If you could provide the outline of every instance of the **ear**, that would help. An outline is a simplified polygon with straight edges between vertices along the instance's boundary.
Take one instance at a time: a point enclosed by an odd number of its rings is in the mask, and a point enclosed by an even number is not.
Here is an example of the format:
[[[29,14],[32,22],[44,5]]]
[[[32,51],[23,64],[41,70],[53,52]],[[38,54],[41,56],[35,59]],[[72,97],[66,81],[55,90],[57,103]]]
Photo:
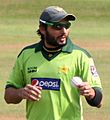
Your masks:
[[[41,26],[39,26],[39,29],[42,34],[45,35],[46,31],[45,29],[47,29],[45,27]]]

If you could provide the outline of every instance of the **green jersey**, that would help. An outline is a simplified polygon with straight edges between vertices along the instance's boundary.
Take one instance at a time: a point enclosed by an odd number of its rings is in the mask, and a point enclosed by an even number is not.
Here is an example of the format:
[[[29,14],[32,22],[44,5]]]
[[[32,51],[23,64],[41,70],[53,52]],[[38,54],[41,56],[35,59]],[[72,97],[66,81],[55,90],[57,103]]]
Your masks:
[[[35,102],[27,100],[26,107],[26,115],[28,120],[83,120],[82,111],[81,98],[78,89],[74,87],[72,87],[71,83],[71,79],[75,76],[80,76],[82,80],[86,82],[86,81],[93,87],[97,87],[101,88],[101,84],[100,79],[96,70],[93,60],[87,51],[75,45],[68,39],[67,43],[58,54],[51,55],[50,53],[45,55],[45,52],[43,52],[42,42],[37,43],[33,45],[26,47],[22,50],[17,59],[12,72],[7,83],[7,85],[9,85],[13,86],[17,88],[21,88],[25,86],[27,84],[31,84],[33,83],[31,82],[36,80],[38,84],[36,84],[40,86],[43,88],[42,92],[42,96],[40,100],[41,101],[35,101]]]

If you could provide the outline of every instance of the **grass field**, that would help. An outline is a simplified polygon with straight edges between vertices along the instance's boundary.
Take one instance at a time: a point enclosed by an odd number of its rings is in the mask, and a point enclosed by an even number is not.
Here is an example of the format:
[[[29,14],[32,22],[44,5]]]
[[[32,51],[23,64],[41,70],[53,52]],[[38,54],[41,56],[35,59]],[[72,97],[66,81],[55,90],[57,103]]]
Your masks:
[[[38,20],[40,13],[42,9],[50,5],[59,5],[64,8],[68,11],[75,14],[77,17],[77,19],[73,24],[71,28],[71,32],[70,36],[74,43],[75,43],[88,50],[92,55],[95,61],[97,68],[98,71],[100,75],[103,87],[104,92],[104,96],[102,108],[99,109],[90,107],[85,101],[83,98],[84,114],[85,120],[110,120],[110,113],[109,115],[110,109],[110,98],[109,94],[110,88],[109,86],[110,82],[109,78],[110,70],[110,39],[109,41],[110,35],[110,1],[108,0],[61,0],[63,1],[58,0],[54,0],[54,2],[49,0],[39,0],[41,1],[33,0],[0,0],[0,13],[0,81],[1,85],[0,90],[1,95],[0,96],[0,120],[25,120],[25,101],[17,105],[7,105],[3,99],[4,95],[4,89],[6,80],[8,77],[16,58],[16,57],[22,48],[27,45],[36,42],[40,38],[36,35],[36,31],[38,27]]]

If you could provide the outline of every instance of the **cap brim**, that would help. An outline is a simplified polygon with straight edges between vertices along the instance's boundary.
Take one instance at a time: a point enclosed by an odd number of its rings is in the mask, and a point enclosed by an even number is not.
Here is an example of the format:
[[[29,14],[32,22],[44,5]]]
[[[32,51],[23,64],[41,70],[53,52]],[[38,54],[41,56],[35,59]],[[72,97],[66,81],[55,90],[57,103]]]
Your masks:
[[[76,18],[74,15],[70,14],[69,14],[64,17],[71,21],[74,21]]]

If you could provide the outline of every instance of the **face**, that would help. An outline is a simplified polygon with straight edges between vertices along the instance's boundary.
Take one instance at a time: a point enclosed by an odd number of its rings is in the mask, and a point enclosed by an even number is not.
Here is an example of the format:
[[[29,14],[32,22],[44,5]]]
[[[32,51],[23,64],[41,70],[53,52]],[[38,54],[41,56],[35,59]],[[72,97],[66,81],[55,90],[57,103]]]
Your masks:
[[[53,46],[53,48],[57,47],[61,47],[65,45],[67,43],[67,39],[69,34],[69,30],[68,26],[65,26],[69,23],[68,22],[67,20],[63,20],[59,22],[62,23],[62,27],[61,25],[52,26],[48,26],[44,33],[45,38],[45,42],[44,40],[46,47],[48,47],[52,48]]]

